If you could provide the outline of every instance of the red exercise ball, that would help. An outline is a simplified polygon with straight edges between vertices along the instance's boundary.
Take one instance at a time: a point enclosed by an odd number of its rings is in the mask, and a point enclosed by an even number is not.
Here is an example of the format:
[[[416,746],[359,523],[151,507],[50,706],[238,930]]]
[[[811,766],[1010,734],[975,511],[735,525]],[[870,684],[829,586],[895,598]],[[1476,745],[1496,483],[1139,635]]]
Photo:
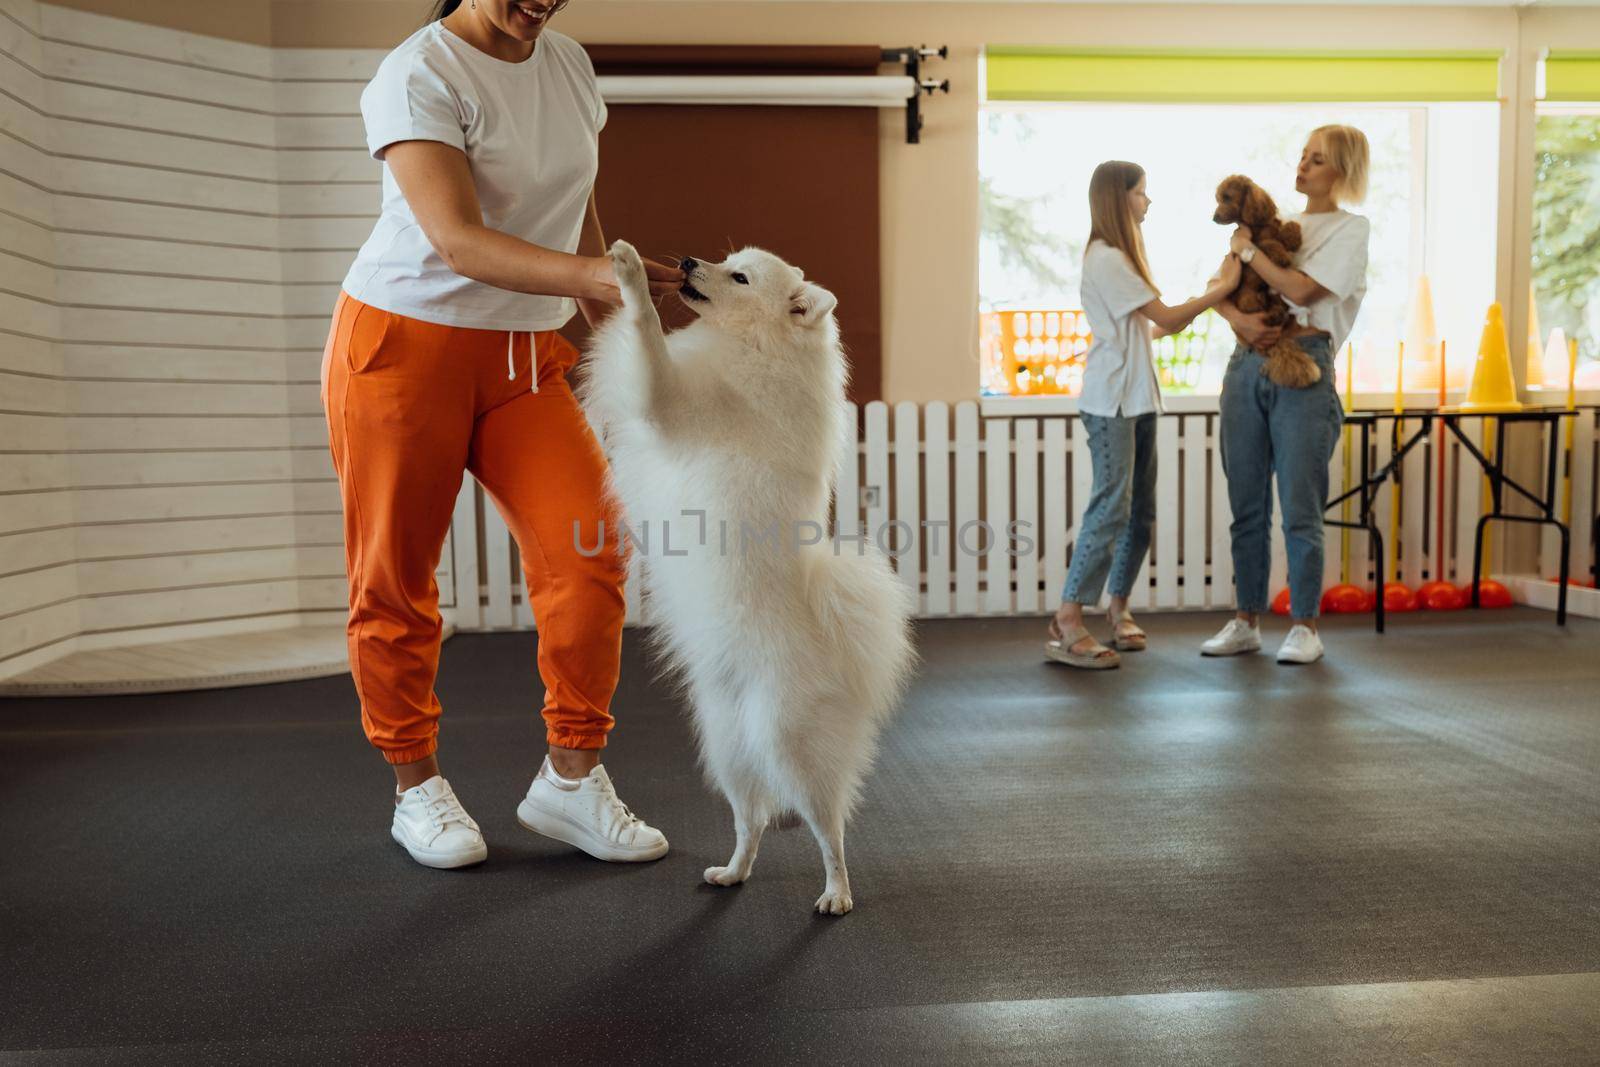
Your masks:
[[[1385,611],[1393,613],[1404,613],[1416,611],[1419,605],[1417,595],[1404,582],[1392,581],[1385,584],[1383,591]]]
[[[1514,601],[1510,591],[1501,583],[1492,579],[1484,579],[1479,582],[1479,606],[1483,608],[1507,608],[1512,606]],[[1470,583],[1461,587],[1461,592],[1467,605],[1471,604],[1472,587]]]
[[[1274,598],[1271,605],[1271,610],[1275,615],[1286,616],[1290,615],[1291,596],[1289,588],[1284,588]]]
[[[1372,595],[1365,589],[1350,583],[1342,583],[1331,587],[1323,594],[1321,605],[1323,612],[1331,614],[1343,614],[1360,613],[1372,609],[1374,602]]]
[[[1417,592],[1417,598],[1421,607],[1430,611],[1450,611],[1459,610],[1465,606],[1466,600],[1461,591],[1449,582],[1438,580],[1424,583]]]

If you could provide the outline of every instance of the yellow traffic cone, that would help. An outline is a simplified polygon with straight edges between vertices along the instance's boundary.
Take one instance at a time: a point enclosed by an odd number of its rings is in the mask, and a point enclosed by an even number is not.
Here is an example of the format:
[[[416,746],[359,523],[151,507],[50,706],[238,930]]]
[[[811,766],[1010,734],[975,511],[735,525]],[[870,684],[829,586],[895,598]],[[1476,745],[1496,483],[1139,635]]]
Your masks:
[[[1556,388],[1565,384],[1568,377],[1569,356],[1567,339],[1563,328],[1558,326],[1551,331],[1544,355],[1542,369],[1542,378],[1546,391],[1554,392]]]
[[[1479,351],[1466,402],[1461,405],[1461,410],[1467,412],[1507,412],[1520,411],[1523,405],[1517,400],[1510,359],[1509,346],[1500,303],[1494,303],[1489,307],[1481,337]]]
[[[1432,390],[1438,388],[1439,364],[1439,339],[1436,327],[1432,295],[1428,275],[1418,275],[1408,315],[1405,342],[1406,358],[1403,369],[1404,388],[1408,391]]]
[[[1526,386],[1531,388],[1544,386],[1543,347],[1541,343],[1537,296],[1534,285],[1530,281],[1529,292],[1529,316],[1526,355]]]

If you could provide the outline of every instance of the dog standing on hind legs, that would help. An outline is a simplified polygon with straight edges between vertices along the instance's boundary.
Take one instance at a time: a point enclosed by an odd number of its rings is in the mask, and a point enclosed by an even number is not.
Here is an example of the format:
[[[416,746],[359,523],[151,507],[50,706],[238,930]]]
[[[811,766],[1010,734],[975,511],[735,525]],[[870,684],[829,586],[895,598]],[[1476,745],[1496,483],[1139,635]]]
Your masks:
[[[610,460],[610,482],[637,548],[645,550],[645,592],[655,624],[652,637],[686,692],[703,767],[733,808],[736,845],[727,863],[704,871],[711,885],[735,885],[749,878],[766,827],[804,822],[822,850],[826,884],[815,910],[840,916],[853,908],[843,832],[876,752],[879,734],[907,685],[915,658],[909,633],[912,595],[867,537],[851,551],[826,540],[828,511],[839,463],[853,460],[855,427],[844,397],[847,369],[833,312],[835,298],[771,253],[749,247],[714,265],[685,260],[681,298],[699,317],[690,327],[666,335],[649,294],[642,262],[633,247],[618,241],[610,250],[624,305],[597,329],[580,376],[580,396]]]

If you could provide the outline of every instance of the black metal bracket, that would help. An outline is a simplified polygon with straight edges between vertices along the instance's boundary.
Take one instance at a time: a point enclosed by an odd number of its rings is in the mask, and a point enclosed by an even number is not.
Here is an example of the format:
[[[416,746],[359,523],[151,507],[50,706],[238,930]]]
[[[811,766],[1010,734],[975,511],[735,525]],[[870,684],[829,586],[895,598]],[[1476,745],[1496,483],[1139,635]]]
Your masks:
[[[950,85],[949,79],[924,78],[922,67],[925,62],[933,58],[948,59],[948,46],[942,45],[936,49],[925,46],[909,46],[898,48],[883,48],[882,53],[883,63],[898,63],[903,65],[915,84],[913,92],[906,102],[906,144],[919,144],[923,118],[921,113],[922,93],[926,92],[930,97],[936,92],[949,93]]]

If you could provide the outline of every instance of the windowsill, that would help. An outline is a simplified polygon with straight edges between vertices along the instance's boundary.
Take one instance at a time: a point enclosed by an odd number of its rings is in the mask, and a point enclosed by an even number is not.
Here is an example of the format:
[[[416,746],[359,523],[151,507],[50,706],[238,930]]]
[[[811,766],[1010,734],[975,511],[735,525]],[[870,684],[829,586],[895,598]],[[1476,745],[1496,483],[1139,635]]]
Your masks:
[[[1028,417],[1077,415],[1078,399],[1064,396],[979,396],[981,417],[1023,416]],[[1167,414],[1204,414],[1218,412],[1218,395],[1169,395],[1162,398]],[[1391,411],[1394,403],[1394,393],[1358,392],[1354,398],[1356,410]],[[1524,403],[1538,407],[1563,405],[1566,398],[1565,389],[1544,391],[1532,389],[1525,394]],[[1404,405],[1409,410],[1430,410],[1439,406],[1436,390],[1404,393]],[[1576,401],[1580,408],[1600,404],[1600,389],[1577,392]],[[1465,397],[1462,391],[1452,391],[1447,398],[1446,404],[1459,404]]]

